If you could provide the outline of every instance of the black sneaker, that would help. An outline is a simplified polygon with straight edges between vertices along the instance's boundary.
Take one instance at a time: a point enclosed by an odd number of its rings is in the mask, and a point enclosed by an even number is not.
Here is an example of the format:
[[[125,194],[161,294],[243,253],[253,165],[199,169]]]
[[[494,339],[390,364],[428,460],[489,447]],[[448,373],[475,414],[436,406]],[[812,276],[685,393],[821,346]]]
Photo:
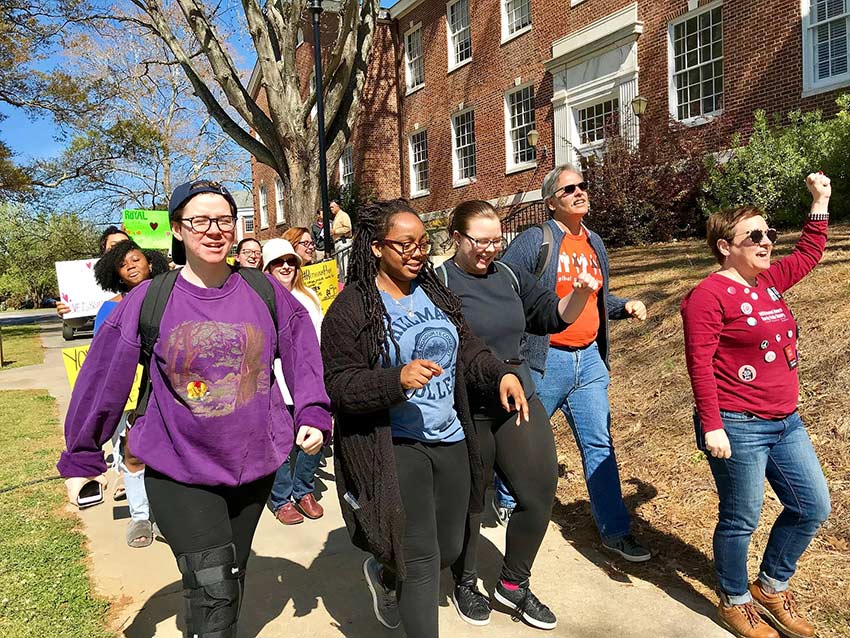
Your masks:
[[[621,538],[605,541],[603,541],[603,546],[608,549],[618,554],[630,562],[644,562],[650,560],[652,556],[651,552],[640,544],[631,533]]]
[[[507,527],[511,516],[514,510],[514,508],[505,507],[498,504],[495,498],[492,502],[492,506],[495,513],[498,524],[503,527]]]
[[[512,591],[505,588],[500,580],[497,584],[493,594],[497,601],[514,611],[512,617],[515,621],[524,620],[533,627],[544,629],[554,629],[557,625],[557,618],[546,605],[540,602],[529,587],[528,581],[520,585],[517,589]]]
[[[489,624],[491,609],[489,599],[478,590],[476,583],[457,585],[454,589],[452,597],[452,601],[457,612],[463,621],[473,625],[480,626]]]
[[[373,601],[373,610],[377,619],[381,624],[390,629],[397,629],[401,623],[395,590],[388,589],[381,581],[381,567],[374,557],[369,556],[364,562],[363,570]]]

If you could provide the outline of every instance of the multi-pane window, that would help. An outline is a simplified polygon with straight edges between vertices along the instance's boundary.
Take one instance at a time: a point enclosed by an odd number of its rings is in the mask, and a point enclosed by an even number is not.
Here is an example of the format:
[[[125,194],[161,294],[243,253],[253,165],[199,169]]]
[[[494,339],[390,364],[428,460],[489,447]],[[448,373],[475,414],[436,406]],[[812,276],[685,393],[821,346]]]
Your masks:
[[[243,217],[244,223],[244,233],[254,233],[254,219],[253,215]]]
[[[265,184],[260,184],[259,191],[258,198],[259,196],[260,228],[267,228],[269,224],[268,217],[268,209],[267,190]]]
[[[452,117],[454,162],[454,181],[471,180],[476,176],[476,153],[474,123],[474,112],[470,110]]]
[[[509,36],[532,24],[531,23],[531,5],[530,0],[502,0],[504,9],[504,33]]]
[[[619,111],[618,99],[617,98],[579,109],[577,115],[577,120],[581,145],[603,141],[606,132],[616,125],[616,121]]]
[[[673,25],[672,38],[674,62],[674,84],[676,99],[676,119],[683,120],[719,112],[723,107],[723,40],[722,7],[718,7]]]
[[[411,90],[424,84],[424,60],[422,44],[422,31],[421,27],[417,27],[416,29],[407,33],[405,39],[406,80],[408,90]]]
[[[429,172],[427,131],[421,131],[411,135],[410,140],[411,185],[411,193],[414,194],[426,192],[429,188]]]
[[[447,14],[449,57],[450,68],[456,66],[472,57],[472,50],[469,7],[469,0],[457,0],[447,7]]]
[[[536,149],[531,144],[528,138],[528,134],[535,126],[534,95],[533,86],[528,86],[507,94],[508,156],[508,166],[516,166],[536,161]]]
[[[285,221],[285,196],[283,183],[280,177],[275,177],[275,184],[276,208],[275,212],[277,224],[283,224]]]
[[[813,48],[814,71],[813,76],[815,81],[820,81],[848,74],[848,31],[850,31],[850,0],[811,0],[809,19],[809,34]]]
[[[354,183],[353,149],[351,145],[348,145],[343,152],[339,162],[340,186],[350,186]]]

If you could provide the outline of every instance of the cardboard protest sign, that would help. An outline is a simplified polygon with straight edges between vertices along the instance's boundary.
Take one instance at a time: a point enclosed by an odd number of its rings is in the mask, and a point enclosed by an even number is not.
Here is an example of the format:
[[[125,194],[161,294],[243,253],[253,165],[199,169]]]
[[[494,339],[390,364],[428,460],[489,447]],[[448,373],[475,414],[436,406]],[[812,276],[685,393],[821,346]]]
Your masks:
[[[321,303],[322,311],[326,312],[333,301],[339,293],[338,274],[338,267],[335,259],[332,259],[302,267],[303,277],[305,285],[313,290],[318,296]]]
[[[94,316],[103,302],[114,297],[114,292],[105,291],[99,287],[95,280],[94,269],[97,259],[90,259],[86,260],[66,261],[55,262],[57,277],[61,300],[72,309],[62,317],[66,319]]]
[[[129,237],[142,248],[167,250],[171,248],[171,230],[167,211],[129,210],[123,210],[123,226]]]
[[[89,345],[62,349],[63,360],[71,389],[73,390],[75,383],[89,350]],[[125,406],[125,410],[133,409],[136,405],[143,369],[141,365],[137,365],[136,371],[131,392]]]

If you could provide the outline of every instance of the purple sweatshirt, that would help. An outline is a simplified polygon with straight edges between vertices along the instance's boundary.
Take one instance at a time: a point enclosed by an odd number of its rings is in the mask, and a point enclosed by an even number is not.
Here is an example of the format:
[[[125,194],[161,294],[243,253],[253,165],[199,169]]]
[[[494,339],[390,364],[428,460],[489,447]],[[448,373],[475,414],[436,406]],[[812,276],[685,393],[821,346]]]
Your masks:
[[[199,288],[179,276],[164,312],[151,363],[152,392],[145,415],[139,418],[129,433],[129,445],[134,455],[158,471],[178,481],[191,484],[232,486],[247,483],[275,472],[290,453],[296,429],[304,424],[323,430],[327,442],[331,429],[328,398],[323,385],[323,369],[315,330],[306,309],[270,275],[276,293],[279,334],[277,341],[284,377],[294,399],[294,419],[290,416],[271,371],[275,354],[274,325],[266,304],[244,279],[234,272],[221,288]],[[148,281],[133,289],[105,321],[93,342],[75,385],[65,423],[66,447],[57,466],[62,477],[86,477],[100,475],[106,468],[101,447],[114,434],[130,392],[140,352],[139,316]]]

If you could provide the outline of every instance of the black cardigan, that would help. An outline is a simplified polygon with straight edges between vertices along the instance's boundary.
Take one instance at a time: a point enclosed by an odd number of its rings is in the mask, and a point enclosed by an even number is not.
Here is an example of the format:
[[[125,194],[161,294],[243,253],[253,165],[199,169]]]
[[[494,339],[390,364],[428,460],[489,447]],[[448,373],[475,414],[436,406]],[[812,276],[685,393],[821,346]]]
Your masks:
[[[323,321],[321,347],[325,373],[325,385],[336,416],[334,454],[336,486],[344,519],[353,544],[373,554],[382,564],[391,567],[402,581],[405,575],[403,551],[405,516],[397,478],[389,415],[389,408],[407,400],[400,379],[401,367],[383,368],[379,363],[369,366],[365,329],[366,321],[362,295],[354,285],[349,285],[339,295],[329,309]],[[458,329],[460,343],[454,392],[454,406],[465,432],[469,453],[472,483],[470,504],[483,504],[486,486],[477,439],[468,404],[467,385],[483,394],[498,394],[499,381],[512,369],[494,357],[465,324]]]

